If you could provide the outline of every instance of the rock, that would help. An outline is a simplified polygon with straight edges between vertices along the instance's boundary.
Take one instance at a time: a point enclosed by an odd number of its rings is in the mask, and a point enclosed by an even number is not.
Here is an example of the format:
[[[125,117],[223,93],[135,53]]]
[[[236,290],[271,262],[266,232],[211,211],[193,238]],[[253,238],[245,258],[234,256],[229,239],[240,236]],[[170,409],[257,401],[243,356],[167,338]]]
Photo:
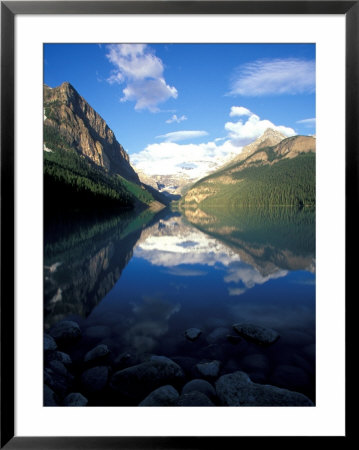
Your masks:
[[[50,370],[51,368],[53,371],[53,372],[57,373],[66,377],[68,374],[68,372],[65,366],[62,362],[55,360],[54,360],[49,363]]]
[[[53,390],[45,384],[44,385],[44,393],[43,402],[44,406],[58,406],[58,403],[57,405],[55,394]]]
[[[46,368],[44,371],[44,383],[48,385],[54,392],[62,397],[67,394],[71,386],[72,386],[73,378],[70,374],[66,375],[56,372],[50,368]]]
[[[179,397],[179,393],[177,391],[173,386],[169,385],[165,385],[157,389],[152,392],[141,402],[140,402],[139,406],[175,406]]]
[[[228,328],[222,327],[221,327],[214,329],[206,338],[209,344],[214,344],[218,342],[225,341],[226,337],[228,333]]]
[[[253,383],[245,372],[238,371],[231,374],[221,376],[216,382],[216,391],[222,405],[229,406],[314,406],[311,400],[302,394],[273,386],[269,385],[264,385]]]
[[[52,360],[56,360],[61,362],[66,366],[71,365],[72,363],[71,357],[67,354],[63,352],[57,351],[52,354],[51,356]]]
[[[68,321],[64,320],[55,324],[49,331],[50,335],[54,338],[57,343],[69,343],[74,341],[78,339],[81,335],[81,331],[79,326],[76,322],[72,321]]]
[[[184,379],[184,373],[180,366],[168,358],[164,357],[152,357],[151,360],[119,371],[114,374],[111,380],[110,387],[121,395],[133,399],[140,401],[142,399],[155,389],[166,384],[175,384]]]
[[[81,379],[81,383],[83,387],[85,392],[92,394],[97,393],[103,390],[107,384],[109,373],[109,369],[105,366],[97,366],[87,370],[82,374]]]
[[[185,331],[185,336],[188,340],[193,341],[199,338],[199,337],[202,333],[202,331],[200,329],[196,328],[190,328]]]
[[[196,367],[199,372],[199,373],[205,377],[215,378],[218,376],[220,369],[220,365],[221,365],[220,361],[215,360],[215,361],[204,363],[200,363],[196,365]]]
[[[138,359],[132,354],[128,352],[123,352],[117,356],[114,362],[114,367],[118,370],[122,369],[135,365],[139,363]]]
[[[52,336],[48,334],[44,334],[44,351],[53,351],[57,349],[57,345],[55,341]]]
[[[201,392],[195,391],[190,392],[185,394],[182,394],[178,401],[177,406],[187,407],[188,406],[214,406],[213,402],[204,394]]]
[[[194,379],[185,384],[182,390],[182,394],[187,394],[194,391],[200,392],[204,394],[209,398],[212,399],[216,396],[216,392],[214,388],[209,382],[202,379]]]
[[[203,348],[198,351],[198,356],[202,359],[208,360],[206,359],[221,360],[222,358],[224,353],[223,344],[215,344],[213,343]]]
[[[198,374],[195,366],[198,361],[197,359],[191,357],[181,356],[175,356],[170,358],[181,367],[185,373],[189,378],[195,378]]]
[[[233,325],[234,330],[241,336],[248,340],[261,345],[268,345],[272,344],[280,338],[279,333],[274,330],[256,325],[248,323],[241,323]]]
[[[110,353],[108,346],[104,344],[100,344],[85,354],[84,361],[86,363],[103,361]]]
[[[88,403],[88,399],[85,397],[80,393],[69,393],[64,400],[64,405],[67,406],[77,407],[82,406],[86,406]]]

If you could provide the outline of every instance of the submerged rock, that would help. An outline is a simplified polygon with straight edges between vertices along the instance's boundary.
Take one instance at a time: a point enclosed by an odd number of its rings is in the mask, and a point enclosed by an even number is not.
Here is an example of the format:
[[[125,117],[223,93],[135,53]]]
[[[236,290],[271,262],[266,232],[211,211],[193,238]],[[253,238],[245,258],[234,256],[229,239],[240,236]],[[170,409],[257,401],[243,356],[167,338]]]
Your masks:
[[[75,407],[86,406],[88,403],[88,399],[85,397],[80,393],[69,393],[64,400],[64,405],[67,406]]]
[[[57,345],[54,339],[51,335],[47,334],[44,334],[44,351],[53,351],[57,349]]]
[[[216,360],[215,361],[197,364],[196,367],[200,374],[206,377],[216,378],[218,376],[220,369],[220,365],[221,365],[220,361]]]
[[[108,367],[104,366],[99,366],[88,369],[84,372],[81,377],[81,383],[86,393],[97,393],[103,390],[107,384],[109,373]]]
[[[140,402],[139,406],[175,406],[179,397],[179,393],[177,391],[174,387],[170,385],[166,385],[159,388],[150,393],[142,402]]]
[[[238,371],[231,374],[221,376],[216,382],[216,388],[217,394],[222,404],[228,406],[314,406],[312,401],[303,394],[269,385],[264,385],[253,383],[246,373]]]
[[[55,394],[53,390],[45,384],[44,383],[44,387],[43,391],[44,393],[43,402],[44,406],[58,406],[58,403],[57,405]]]
[[[55,340],[58,343],[68,343],[78,339],[81,335],[81,330],[79,326],[76,322],[72,321],[68,321],[64,320],[55,324],[50,330],[49,333]]]
[[[49,352],[49,353],[47,356],[47,360],[50,364],[51,361],[58,361],[65,365],[66,366],[73,364],[72,363],[71,357],[67,354],[63,352],[57,351],[53,352]]]
[[[151,360],[119,371],[114,374],[111,380],[110,387],[123,396],[134,399],[141,400],[152,391],[164,384],[171,384],[178,382],[184,378],[184,372],[180,366],[168,358],[160,356],[153,356]]]
[[[49,363],[50,370],[51,369],[56,373],[65,376],[66,378],[69,374],[65,366],[62,362],[55,360],[54,360]]]
[[[212,399],[216,396],[216,392],[214,388],[209,382],[202,379],[194,379],[185,384],[182,390],[182,394],[187,394],[194,391],[200,392],[207,396],[208,398]]]
[[[197,391],[193,391],[185,394],[182,394],[178,401],[177,406],[183,406],[181,407],[192,406],[214,406],[213,402],[204,394],[201,392]]]
[[[239,323],[233,325],[233,329],[241,336],[248,340],[258,344],[265,345],[269,345],[277,341],[280,336],[279,333],[272,329],[263,327],[256,325],[248,323]]]
[[[104,360],[110,353],[108,346],[104,344],[100,344],[88,352],[86,354],[84,358],[84,363],[96,362]]]
[[[228,333],[228,328],[223,327],[219,327],[215,329],[206,337],[208,343],[213,344],[218,342],[225,341],[226,337]]]
[[[185,336],[188,340],[193,341],[199,338],[199,337],[202,333],[202,331],[200,329],[196,328],[190,328],[185,331]]]

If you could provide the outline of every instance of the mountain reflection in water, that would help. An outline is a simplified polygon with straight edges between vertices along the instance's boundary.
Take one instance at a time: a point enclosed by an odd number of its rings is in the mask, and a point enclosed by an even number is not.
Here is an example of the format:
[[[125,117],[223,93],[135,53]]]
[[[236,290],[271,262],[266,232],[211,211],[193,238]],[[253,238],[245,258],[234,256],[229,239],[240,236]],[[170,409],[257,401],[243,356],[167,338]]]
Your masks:
[[[97,344],[106,343],[115,357],[126,352],[135,356],[137,362],[152,354],[163,355],[173,358],[186,358],[195,362],[217,359],[222,363],[221,374],[243,369],[257,382],[268,383],[305,393],[314,401],[315,371],[315,212],[305,209],[278,208],[270,211],[247,210],[227,211],[186,210],[182,213],[164,210],[157,214],[146,212],[139,215],[116,216],[104,221],[73,222],[69,227],[58,226],[45,234],[45,330],[60,319],[71,318],[77,320],[83,331],[83,337],[73,350],[72,356],[75,360]],[[245,341],[236,347],[225,337],[234,333],[231,325],[238,322],[249,322],[276,329],[282,337],[275,345],[261,348]],[[198,341],[190,342],[184,338],[184,330],[197,326],[203,333]]]

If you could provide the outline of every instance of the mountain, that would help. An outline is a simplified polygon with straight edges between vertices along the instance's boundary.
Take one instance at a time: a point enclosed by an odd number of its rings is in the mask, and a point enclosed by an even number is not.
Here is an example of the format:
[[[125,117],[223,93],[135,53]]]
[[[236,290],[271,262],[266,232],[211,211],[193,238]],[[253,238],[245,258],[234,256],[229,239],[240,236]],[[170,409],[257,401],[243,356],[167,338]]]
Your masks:
[[[243,148],[242,152],[229,163],[206,177],[196,182],[188,191],[182,200],[182,204],[189,207],[199,205],[206,207],[219,206],[225,206],[230,204],[247,206],[274,205],[315,205],[315,159],[316,139],[311,136],[296,136],[285,138],[278,132],[271,130],[267,130],[264,134],[251,144]]]
[[[62,206],[66,207],[87,206],[91,208],[96,205],[129,208],[136,206],[160,206],[168,203],[167,197],[161,194],[155,189],[142,183],[137,174],[130,164],[128,155],[104,120],[79,94],[70,83],[64,82],[60,86],[53,88],[44,85],[44,181],[45,203],[49,208]]]

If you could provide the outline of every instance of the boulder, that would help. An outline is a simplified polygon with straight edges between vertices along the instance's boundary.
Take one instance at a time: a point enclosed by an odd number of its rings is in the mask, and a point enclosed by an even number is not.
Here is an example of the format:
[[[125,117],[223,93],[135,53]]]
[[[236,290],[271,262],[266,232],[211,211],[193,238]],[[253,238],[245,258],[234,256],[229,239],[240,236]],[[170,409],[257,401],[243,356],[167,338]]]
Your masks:
[[[44,334],[44,351],[53,351],[57,349],[57,345],[54,339],[51,335],[47,334]]]
[[[49,363],[50,370],[51,369],[56,373],[64,376],[67,377],[69,373],[68,372],[65,366],[62,362],[55,360],[54,360]]]
[[[202,379],[194,379],[185,384],[182,390],[182,394],[187,394],[194,391],[200,392],[207,396],[208,398],[212,399],[216,396],[216,392],[214,388],[209,382]]]
[[[248,375],[240,371],[221,376],[215,383],[217,395],[223,405],[228,406],[314,406],[311,400],[302,394],[273,386],[257,384],[252,382]]]
[[[214,361],[202,363],[197,364],[196,367],[199,373],[205,377],[214,378],[218,376],[220,369],[220,365],[221,365],[220,361],[216,360]]]
[[[91,394],[97,393],[101,391],[106,387],[108,379],[109,373],[108,367],[104,366],[97,366],[87,370],[82,374],[81,379],[81,383],[83,387],[85,392]]]
[[[248,340],[261,345],[268,345],[272,344],[278,340],[280,336],[279,333],[272,329],[264,327],[249,323],[239,323],[233,325],[233,329],[241,336]]]
[[[175,406],[179,397],[179,393],[177,391],[173,386],[169,385],[165,385],[155,390],[148,395],[144,400],[140,402],[139,406]]]
[[[49,333],[55,340],[58,344],[61,343],[70,343],[77,340],[81,335],[81,330],[79,326],[76,322],[72,321],[68,321],[64,320],[55,324],[50,330]]]
[[[139,401],[157,388],[166,384],[175,384],[184,379],[184,372],[180,366],[168,358],[160,356],[153,356],[150,360],[137,365],[126,368],[115,373],[111,380],[110,387],[121,395],[128,398],[134,399]]]
[[[200,329],[196,328],[190,328],[185,331],[185,336],[188,340],[193,341],[194,341],[199,338],[199,337],[202,333],[202,331]]]
[[[88,403],[88,401],[86,397],[85,397],[80,393],[69,393],[71,394],[67,395],[63,402],[65,406],[78,407],[82,406],[86,406]]]
[[[104,344],[100,344],[88,352],[86,354],[84,358],[84,362],[87,363],[97,362],[104,361],[106,358],[110,353],[108,346]]]
[[[48,386],[45,383],[44,386],[44,393],[43,402],[44,406],[58,406],[55,395],[54,391]]]

